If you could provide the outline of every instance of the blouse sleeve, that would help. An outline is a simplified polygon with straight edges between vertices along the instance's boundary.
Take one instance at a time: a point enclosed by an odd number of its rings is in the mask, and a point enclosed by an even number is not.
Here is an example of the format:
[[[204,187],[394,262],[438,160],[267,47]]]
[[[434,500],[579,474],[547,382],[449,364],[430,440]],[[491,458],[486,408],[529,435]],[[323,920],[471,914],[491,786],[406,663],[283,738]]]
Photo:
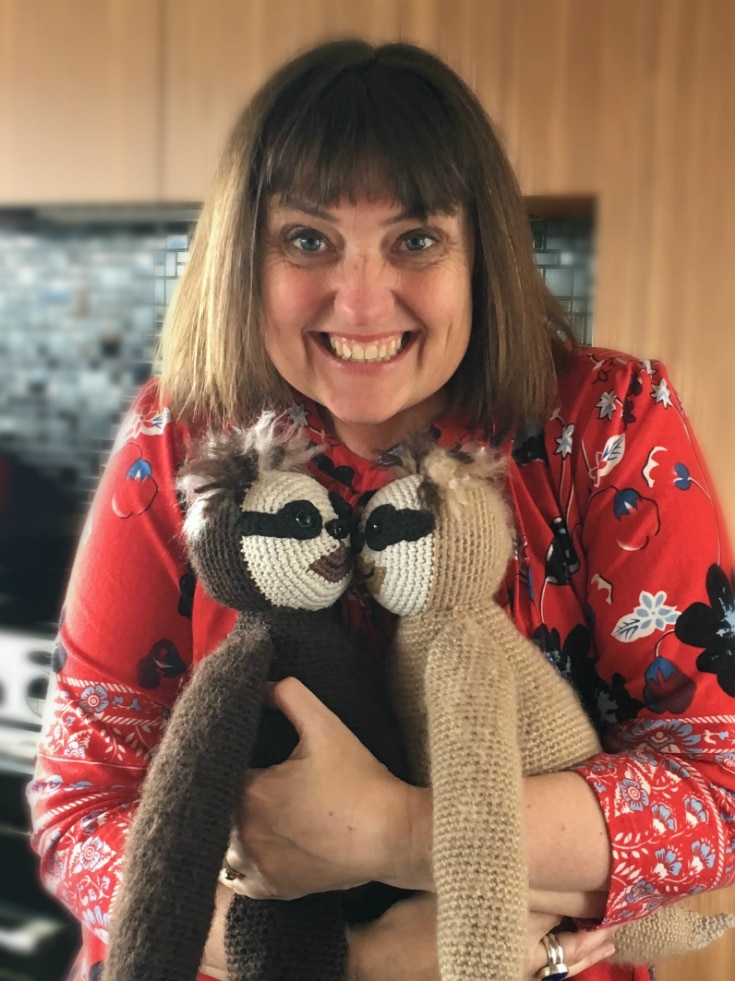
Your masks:
[[[117,886],[123,844],[148,762],[191,663],[191,607],[193,583],[179,539],[181,520],[173,482],[182,436],[167,411],[158,410],[154,385],[145,387],[126,417],[90,510],[75,560],[53,659],[55,678],[29,796],[33,822],[33,845],[41,857],[41,876],[46,886],[98,941],[106,941],[109,908]]]
[[[578,770],[597,796],[608,826],[612,853],[612,875],[605,922],[614,923],[649,912],[673,899],[730,884],[735,880],[735,604],[730,574],[731,557],[722,519],[696,442],[668,374],[662,364],[612,356],[596,363],[588,384],[579,386],[566,430],[568,455],[576,457],[572,480],[579,505],[579,525],[572,531],[586,559],[586,600],[594,648],[588,659],[588,691],[603,731],[603,752]]]

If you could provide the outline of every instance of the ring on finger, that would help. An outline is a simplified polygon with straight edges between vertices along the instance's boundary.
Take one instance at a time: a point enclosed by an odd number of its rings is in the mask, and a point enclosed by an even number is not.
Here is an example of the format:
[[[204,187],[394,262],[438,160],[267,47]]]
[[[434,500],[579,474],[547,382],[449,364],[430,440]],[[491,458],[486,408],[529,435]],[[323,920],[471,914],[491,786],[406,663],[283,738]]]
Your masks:
[[[219,874],[225,882],[230,883],[245,876],[245,873],[239,871],[233,868],[228,861],[225,857]]]
[[[542,941],[547,954],[547,963],[541,970],[538,975],[539,981],[562,981],[569,975],[569,970],[564,961],[564,954],[563,949],[556,936],[553,932],[551,932],[543,937]]]

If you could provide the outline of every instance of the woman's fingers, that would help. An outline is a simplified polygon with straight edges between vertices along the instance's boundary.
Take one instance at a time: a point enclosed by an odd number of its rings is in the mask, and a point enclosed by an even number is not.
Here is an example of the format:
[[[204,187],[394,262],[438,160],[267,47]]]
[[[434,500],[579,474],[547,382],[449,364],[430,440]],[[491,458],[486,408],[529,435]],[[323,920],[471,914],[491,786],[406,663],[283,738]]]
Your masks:
[[[302,683],[294,677],[289,677],[270,686],[268,694],[268,703],[285,714],[296,730],[300,741],[312,735],[315,728],[321,723],[338,722],[337,717]]]
[[[593,965],[610,957],[615,951],[613,938],[616,928],[610,927],[591,931],[573,932],[552,931],[563,952],[563,961],[569,972],[569,977],[574,977]],[[530,978],[536,978],[549,962],[546,947],[541,939],[537,944],[532,960]]]

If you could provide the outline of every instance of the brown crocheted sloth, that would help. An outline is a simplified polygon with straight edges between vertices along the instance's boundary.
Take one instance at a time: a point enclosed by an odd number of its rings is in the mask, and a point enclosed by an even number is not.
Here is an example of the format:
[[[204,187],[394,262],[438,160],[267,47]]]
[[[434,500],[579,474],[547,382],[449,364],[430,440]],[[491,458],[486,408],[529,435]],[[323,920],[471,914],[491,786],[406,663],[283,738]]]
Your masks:
[[[252,429],[208,441],[180,474],[177,485],[189,504],[184,531],[198,581],[219,602],[240,611],[234,629],[218,650],[203,659],[177,703],[143,786],[142,799],[127,842],[122,885],[114,906],[109,948],[103,971],[103,981],[194,981],[212,917],[217,880],[232,827],[237,820],[247,767],[263,767],[284,761],[296,744],[296,733],[282,714],[263,708],[267,682],[296,675],[349,726],[382,762],[401,775],[406,769],[397,753],[401,738],[368,659],[359,656],[328,610],[347,586],[352,571],[350,507],[300,469],[311,454],[280,430],[277,418],[268,413]],[[376,885],[344,894],[322,894],[288,902],[254,901],[235,895],[228,910],[226,944],[229,981],[344,981],[347,966],[346,921],[378,915],[396,898],[397,891]]]
[[[409,473],[374,494],[361,521],[362,549],[358,561],[371,591],[383,606],[401,616],[390,664],[395,705],[408,747],[412,779],[434,789],[434,872],[438,896],[438,947],[442,981],[463,981],[497,976],[497,951],[503,952],[504,981],[521,981],[524,976],[528,878],[522,828],[522,777],[568,769],[601,750],[596,734],[574,692],[532,643],[521,635],[492,597],[496,596],[512,551],[511,523],[500,491],[490,483],[502,468],[483,451],[455,453],[416,449],[402,460]],[[620,929],[615,937],[617,962],[645,963],[706,945],[735,923],[735,918],[724,915],[706,918],[675,904]]]

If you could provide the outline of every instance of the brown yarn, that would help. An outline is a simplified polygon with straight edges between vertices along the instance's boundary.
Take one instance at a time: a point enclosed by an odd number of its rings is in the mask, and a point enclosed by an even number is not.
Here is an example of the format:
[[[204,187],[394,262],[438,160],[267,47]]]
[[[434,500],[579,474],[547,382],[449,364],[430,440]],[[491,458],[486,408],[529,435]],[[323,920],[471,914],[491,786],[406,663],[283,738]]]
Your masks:
[[[178,700],[143,785],[140,803],[126,845],[122,885],[113,905],[110,940],[102,981],[194,981],[212,918],[217,881],[232,826],[238,822],[247,769],[283,762],[296,746],[296,732],[282,714],[264,708],[267,682],[293,675],[302,681],[394,772],[405,775],[397,726],[379,686],[374,663],[358,653],[333,621],[331,611],[272,606],[261,593],[243,556],[239,524],[243,492],[256,487],[261,477],[276,496],[296,475],[287,472],[277,479],[261,465],[283,467],[284,453],[269,450],[262,425],[252,446],[229,462],[217,441],[207,442],[203,459],[189,466],[179,488],[196,498],[197,490],[207,496],[193,516],[188,544],[199,582],[215,599],[240,610],[234,629],[217,651],[204,658]],[[285,902],[232,897],[226,924],[226,951],[229,981],[344,981],[347,969],[346,922],[378,915],[394,901],[398,892],[379,885],[346,894],[328,893]],[[279,536],[287,560],[300,563],[302,541]],[[299,493],[313,483],[314,499],[323,506],[328,494],[314,479],[299,475]],[[325,546],[338,553],[344,546],[324,532]],[[325,590],[344,589],[329,578]]]

